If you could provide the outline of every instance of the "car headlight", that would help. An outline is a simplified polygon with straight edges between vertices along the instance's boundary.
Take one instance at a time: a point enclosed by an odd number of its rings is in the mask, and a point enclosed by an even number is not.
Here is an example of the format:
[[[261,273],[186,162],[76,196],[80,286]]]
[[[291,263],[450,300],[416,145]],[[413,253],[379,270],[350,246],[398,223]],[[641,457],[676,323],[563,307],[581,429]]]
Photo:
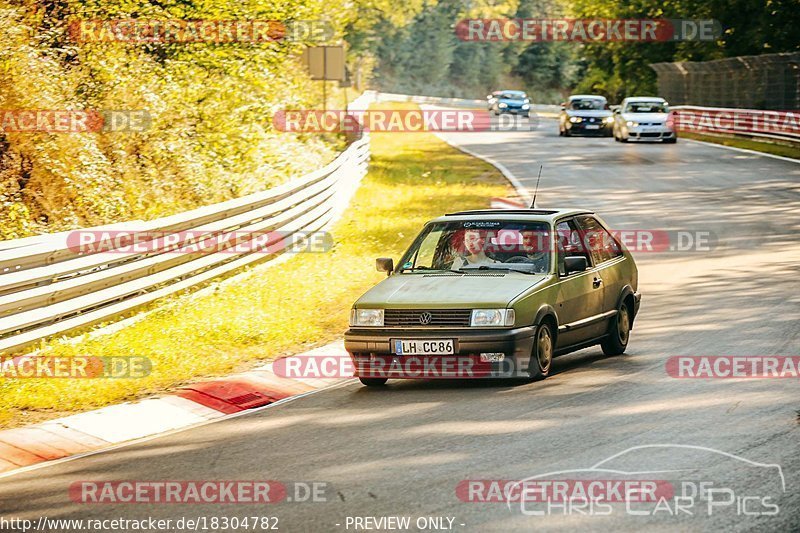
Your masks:
[[[350,326],[384,326],[384,309],[351,309]]]
[[[574,123],[578,123],[582,122],[582,118],[580,117],[570,117],[570,122]]]
[[[524,110],[528,110],[530,107],[530,105],[528,104],[523,104],[521,108]]]
[[[495,326],[513,326],[515,321],[515,313],[514,309],[474,309],[471,316],[470,325],[474,327]]]
[[[609,123],[613,122],[614,120],[613,116],[609,116],[604,118],[604,122]]]
[[[632,121],[627,121],[626,123],[628,127],[637,127],[639,126],[638,122]]]
[[[499,107],[501,108],[505,108],[509,106],[505,103],[501,102],[500,104],[499,102]]]

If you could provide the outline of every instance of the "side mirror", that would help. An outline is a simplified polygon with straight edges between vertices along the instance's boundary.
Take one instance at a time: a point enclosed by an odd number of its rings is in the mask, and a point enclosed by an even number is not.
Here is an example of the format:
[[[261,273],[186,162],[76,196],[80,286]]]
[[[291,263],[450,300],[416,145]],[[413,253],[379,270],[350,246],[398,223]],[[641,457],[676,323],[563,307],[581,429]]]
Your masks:
[[[567,275],[576,272],[582,272],[587,270],[588,266],[587,262],[586,257],[582,256],[574,256],[570,257],[565,257],[565,271]]]
[[[388,277],[394,270],[393,259],[391,258],[377,258],[376,261],[376,267],[377,271],[382,272],[386,272]]]
[[[561,103],[560,106],[561,109],[564,110],[566,109],[566,103]]]
[[[611,110],[616,114],[618,114],[620,110],[620,106],[618,105],[612,105],[608,107]]]

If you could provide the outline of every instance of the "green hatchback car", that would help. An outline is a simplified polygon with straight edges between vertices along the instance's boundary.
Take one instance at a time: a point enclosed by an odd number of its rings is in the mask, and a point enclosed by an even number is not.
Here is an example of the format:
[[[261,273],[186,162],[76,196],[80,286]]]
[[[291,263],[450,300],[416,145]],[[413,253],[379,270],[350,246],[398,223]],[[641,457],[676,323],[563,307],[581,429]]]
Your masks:
[[[389,378],[425,378],[522,377],[541,380],[549,375],[553,357],[598,344],[608,356],[624,353],[639,308],[638,273],[632,256],[596,214],[580,209],[538,209],[478,210],[445,215],[427,223],[395,267],[392,258],[378,258],[375,265],[388,276],[358,299],[351,310],[350,327],[345,334],[345,347],[354,363],[356,376],[367,386],[383,386]]]

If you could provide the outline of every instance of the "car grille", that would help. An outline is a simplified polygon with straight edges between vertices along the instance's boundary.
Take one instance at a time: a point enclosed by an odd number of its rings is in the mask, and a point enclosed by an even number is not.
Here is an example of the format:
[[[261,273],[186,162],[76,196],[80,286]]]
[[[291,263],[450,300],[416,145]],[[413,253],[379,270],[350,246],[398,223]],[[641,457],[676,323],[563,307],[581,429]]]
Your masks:
[[[390,327],[393,326],[398,327],[402,326],[411,327],[442,327],[453,326],[464,327],[470,325],[471,309],[449,309],[427,310],[386,309],[384,312],[384,326]],[[424,312],[430,314],[430,321],[424,325],[425,319],[420,320]]]

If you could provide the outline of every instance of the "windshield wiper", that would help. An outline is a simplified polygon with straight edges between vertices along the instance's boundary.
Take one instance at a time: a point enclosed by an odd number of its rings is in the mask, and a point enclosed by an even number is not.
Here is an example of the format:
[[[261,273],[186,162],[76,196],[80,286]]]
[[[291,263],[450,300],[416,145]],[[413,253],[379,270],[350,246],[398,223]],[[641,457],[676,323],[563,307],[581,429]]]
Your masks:
[[[465,273],[463,269],[436,269],[425,266],[415,266],[417,267],[405,268],[400,270],[401,273],[407,271],[413,272],[414,271],[420,270],[436,272],[451,272],[461,274]]]
[[[480,265],[476,268],[469,270],[500,270],[517,272],[532,275],[538,274],[537,272],[531,271],[521,270],[507,266],[503,267],[503,266]]]

